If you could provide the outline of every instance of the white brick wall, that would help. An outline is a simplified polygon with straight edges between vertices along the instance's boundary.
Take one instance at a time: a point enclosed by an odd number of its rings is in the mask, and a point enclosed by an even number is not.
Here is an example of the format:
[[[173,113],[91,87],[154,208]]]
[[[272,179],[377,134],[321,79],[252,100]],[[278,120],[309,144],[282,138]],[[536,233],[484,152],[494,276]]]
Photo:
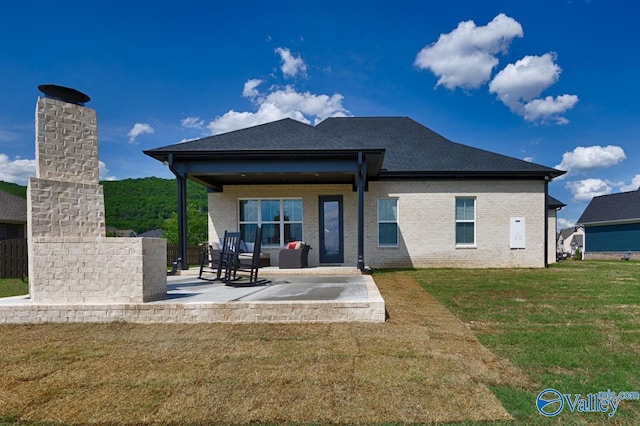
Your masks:
[[[36,177],[30,179],[28,190],[29,281],[31,298],[34,303],[59,304],[130,303],[145,302],[165,298],[167,289],[166,272],[166,241],[162,239],[130,238],[126,239],[106,238],[103,190],[99,182],[96,117],[94,109],[46,98],[38,98],[36,110]]]
[[[34,178],[30,178],[28,186],[28,206],[30,221],[30,233],[40,237],[102,237],[106,236],[103,190],[102,185]]]
[[[97,120],[95,110],[82,106],[48,98],[38,98],[36,109],[36,173],[38,177],[45,179],[60,180],[74,182],[99,184],[99,169],[97,143]]]
[[[397,267],[544,267],[544,224],[547,218],[544,206],[544,181],[519,181],[452,181],[398,182],[369,182],[369,191],[365,192],[365,263],[374,268]],[[215,241],[223,236],[225,230],[236,231],[238,227],[238,198],[261,198],[302,197],[304,213],[303,238],[314,247],[309,256],[310,267],[319,265],[318,242],[318,195],[344,195],[344,249],[346,266],[357,266],[357,194],[350,185],[296,185],[236,186],[227,185],[222,193],[209,193],[210,241]],[[399,247],[377,247],[377,200],[384,197],[399,198]],[[476,248],[455,248],[455,200],[457,196],[476,197]],[[510,217],[526,217],[526,248],[516,250],[509,247]],[[271,253],[272,265],[277,266],[277,249],[264,248],[265,252]]]
[[[47,237],[33,239],[33,271],[29,282],[33,284],[31,296],[34,303],[63,304],[118,303],[138,303],[166,298],[167,281],[166,276],[166,243],[165,239],[141,238],[88,238],[72,237],[58,238]]]

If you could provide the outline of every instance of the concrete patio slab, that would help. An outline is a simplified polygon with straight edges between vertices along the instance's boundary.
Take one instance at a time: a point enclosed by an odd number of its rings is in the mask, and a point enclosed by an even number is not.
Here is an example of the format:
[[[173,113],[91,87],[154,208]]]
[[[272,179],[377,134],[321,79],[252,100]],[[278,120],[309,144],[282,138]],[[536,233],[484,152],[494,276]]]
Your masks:
[[[284,274],[266,275],[259,277],[269,282],[258,286],[228,286],[221,282],[201,280],[194,274],[167,277],[167,299],[143,303],[127,303],[53,304],[33,303],[28,296],[0,298],[0,323],[85,322],[107,322],[120,321],[140,323],[152,323],[167,322],[174,323],[223,322],[228,323],[273,322],[293,323],[310,322],[385,322],[384,301],[372,277],[368,275],[349,274],[345,275],[322,274],[317,273],[304,275]]]

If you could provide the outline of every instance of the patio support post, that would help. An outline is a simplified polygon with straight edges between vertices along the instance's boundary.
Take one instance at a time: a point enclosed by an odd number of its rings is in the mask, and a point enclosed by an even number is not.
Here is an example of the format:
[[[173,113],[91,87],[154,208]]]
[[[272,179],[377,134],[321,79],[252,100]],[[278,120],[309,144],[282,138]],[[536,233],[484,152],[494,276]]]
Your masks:
[[[178,250],[179,256],[182,260],[181,267],[184,271],[189,269],[188,258],[187,229],[187,206],[186,199],[187,195],[186,178],[182,173],[178,172],[174,166],[173,159],[173,154],[169,154],[169,167],[176,177],[177,181],[177,186],[178,204],[177,208],[178,230]]]
[[[358,191],[358,233],[357,237],[358,243],[358,267],[361,271],[365,271],[364,252],[364,194],[366,170],[366,165],[363,160],[363,153],[358,151],[357,189]]]

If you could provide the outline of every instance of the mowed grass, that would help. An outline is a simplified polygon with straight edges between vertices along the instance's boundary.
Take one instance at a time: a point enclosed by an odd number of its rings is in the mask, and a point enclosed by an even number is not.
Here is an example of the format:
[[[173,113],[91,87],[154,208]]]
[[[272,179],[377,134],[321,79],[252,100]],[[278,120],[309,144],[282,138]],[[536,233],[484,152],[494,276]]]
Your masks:
[[[509,360],[528,376],[533,385],[529,387],[497,386],[491,387],[509,413],[522,423],[585,424],[640,424],[640,401],[623,401],[612,419],[600,414],[570,412],[567,406],[557,417],[547,420],[535,410],[535,397],[544,388],[553,388],[565,393],[584,395],[601,391],[640,391],[640,262],[578,262],[566,261],[544,270],[476,270],[430,269],[404,272],[419,282],[424,289],[447,307],[452,313],[465,322],[485,346],[498,356]]]
[[[168,324],[144,325],[123,323],[101,324],[0,325],[0,422],[49,425],[78,424],[372,424],[451,422],[497,420],[510,418],[490,388],[497,386],[527,386],[527,378],[505,360],[497,357],[481,345],[468,328],[421,288],[411,277],[401,274],[381,274],[376,281],[386,301],[389,318],[384,324]]]
[[[6,297],[24,295],[28,293],[28,283],[20,279],[10,278],[6,278],[4,279],[0,279],[0,297]]]
[[[0,326],[0,423],[53,424],[256,424],[415,424],[440,423],[463,424],[640,424],[640,401],[623,401],[613,419],[598,413],[571,413],[567,407],[559,416],[547,420],[535,410],[535,397],[545,387],[580,395],[602,391],[640,391],[640,262],[584,262],[564,262],[546,269],[433,269],[377,272],[373,275],[387,303],[389,318],[385,324],[227,325],[44,324],[25,326]]]

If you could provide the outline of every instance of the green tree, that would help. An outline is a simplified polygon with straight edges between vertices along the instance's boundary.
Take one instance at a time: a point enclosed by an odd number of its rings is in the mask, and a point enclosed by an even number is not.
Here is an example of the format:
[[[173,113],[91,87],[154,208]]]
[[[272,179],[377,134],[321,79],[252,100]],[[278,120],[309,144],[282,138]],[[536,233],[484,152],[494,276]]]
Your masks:
[[[208,236],[208,220],[207,213],[192,205],[187,205],[187,243],[190,245],[199,245],[207,242]],[[169,218],[164,221],[164,234],[168,244],[178,244],[178,215],[174,211]]]

